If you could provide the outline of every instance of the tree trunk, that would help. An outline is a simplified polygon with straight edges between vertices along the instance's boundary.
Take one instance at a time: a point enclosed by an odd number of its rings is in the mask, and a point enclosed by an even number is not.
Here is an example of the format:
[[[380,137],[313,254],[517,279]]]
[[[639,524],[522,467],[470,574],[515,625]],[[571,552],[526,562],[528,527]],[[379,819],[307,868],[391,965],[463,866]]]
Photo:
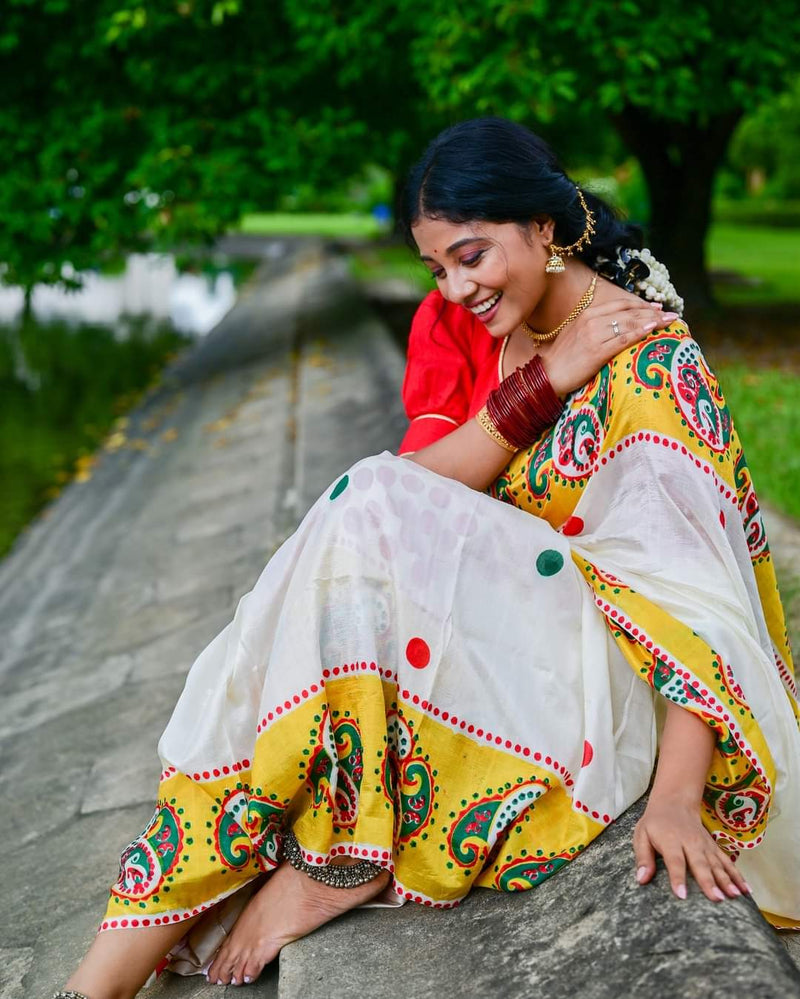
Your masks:
[[[23,324],[27,324],[32,317],[32,297],[34,289],[34,285],[28,284],[24,288],[22,319]]]
[[[714,179],[733,131],[741,116],[739,111],[701,121],[697,117],[685,122],[673,122],[651,117],[644,109],[628,106],[612,120],[620,136],[641,164],[650,196],[651,214],[647,242],[654,254],[668,267],[674,286],[685,300],[688,312],[712,307],[714,302],[705,261],[705,243],[711,218],[711,201]]]

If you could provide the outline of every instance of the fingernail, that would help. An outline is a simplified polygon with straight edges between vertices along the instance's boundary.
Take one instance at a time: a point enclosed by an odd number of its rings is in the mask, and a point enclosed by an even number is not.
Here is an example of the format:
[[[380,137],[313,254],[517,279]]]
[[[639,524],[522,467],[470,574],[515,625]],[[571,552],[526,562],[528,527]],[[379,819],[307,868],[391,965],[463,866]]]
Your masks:
[[[748,894],[752,894],[752,889],[747,882],[744,882],[744,886],[745,890]]]
[[[644,324],[642,328],[645,332],[649,332],[655,329],[658,323],[654,322],[648,322]]]
[[[741,892],[739,888],[734,884],[731,884],[729,890],[734,896],[740,896]]]
[[[231,978],[231,983],[229,984],[236,985],[237,985],[237,979],[234,977]]]
[[[725,896],[719,887],[715,886],[712,892],[713,896],[719,901],[725,900]]]
[[[663,304],[659,302],[650,302],[651,306],[656,309],[663,309]]]
[[[684,901],[687,897],[687,889],[685,885],[681,884],[676,888],[675,892],[678,897]]]
[[[646,875],[647,871],[647,867],[643,865],[638,868],[636,872],[636,878],[639,883],[641,883]]]
[[[224,984],[222,980],[217,978],[216,985],[221,986]]]
[[[670,319],[676,319],[678,318],[678,314],[674,312],[665,312],[667,313],[663,313],[663,318]]]
[[[242,981],[246,984],[250,984],[252,980],[250,976],[244,976]]]

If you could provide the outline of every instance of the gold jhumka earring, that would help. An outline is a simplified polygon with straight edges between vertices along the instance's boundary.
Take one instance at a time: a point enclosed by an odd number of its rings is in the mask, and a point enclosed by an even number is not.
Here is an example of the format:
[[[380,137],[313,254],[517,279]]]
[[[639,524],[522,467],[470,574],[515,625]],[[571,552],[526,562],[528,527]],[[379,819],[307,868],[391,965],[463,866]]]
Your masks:
[[[580,188],[575,188],[586,217],[585,229],[581,236],[571,245],[563,247],[552,244],[548,247],[550,255],[545,267],[545,272],[549,274],[563,273],[565,269],[564,257],[579,251],[590,241],[595,232],[595,217],[593,212],[589,209],[584,196]]]

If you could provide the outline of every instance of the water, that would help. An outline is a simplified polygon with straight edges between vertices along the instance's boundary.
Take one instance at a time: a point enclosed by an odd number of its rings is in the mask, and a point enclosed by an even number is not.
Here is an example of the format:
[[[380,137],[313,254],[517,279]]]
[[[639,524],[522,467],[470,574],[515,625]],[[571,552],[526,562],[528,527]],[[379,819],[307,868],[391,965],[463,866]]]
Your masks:
[[[130,255],[121,274],[112,275],[90,272],[83,275],[83,289],[76,292],[63,291],[60,287],[39,285],[34,289],[32,300],[32,317],[40,323],[59,322],[112,326],[123,339],[130,318],[169,323],[177,332],[197,336],[207,334],[233,306],[236,297],[234,272],[220,263],[208,274],[179,273],[173,256],[165,254]],[[9,325],[18,322],[23,313],[24,297],[22,288],[0,287],[0,324]]]
[[[114,421],[131,407],[169,359],[194,338],[206,335],[234,305],[237,283],[253,266],[240,260],[225,267],[222,261],[205,262],[206,273],[179,273],[173,258],[167,255],[137,255],[129,258],[120,274],[84,274],[82,291],[68,292],[42,285],[33,290],[30,313],[25,315],[22,289],[0,287],[0,556],[6,552],[22,528],[71,478],[87,479],[92,454],[108,434]]]

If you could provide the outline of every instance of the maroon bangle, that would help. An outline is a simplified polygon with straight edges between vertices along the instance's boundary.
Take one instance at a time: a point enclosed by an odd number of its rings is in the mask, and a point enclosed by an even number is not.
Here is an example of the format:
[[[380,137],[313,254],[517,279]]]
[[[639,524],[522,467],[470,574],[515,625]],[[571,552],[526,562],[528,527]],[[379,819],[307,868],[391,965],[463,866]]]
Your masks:
[[[517,369],[504,379],[498,387],[489,394],[486,405],[490,418],[501,435],[519,449],[528,447],[538,439],[544,429],[555,423],[562,411],[564,404],[555,392],[548,378],[540,356],[537,354],[521,368]]]

